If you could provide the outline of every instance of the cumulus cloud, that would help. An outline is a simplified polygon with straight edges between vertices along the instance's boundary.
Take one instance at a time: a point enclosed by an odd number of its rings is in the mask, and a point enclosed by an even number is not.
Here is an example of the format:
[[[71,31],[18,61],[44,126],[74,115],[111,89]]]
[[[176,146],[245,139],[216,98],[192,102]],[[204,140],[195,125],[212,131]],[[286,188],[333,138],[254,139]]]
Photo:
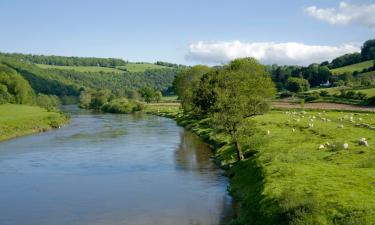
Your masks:
[[[338,24],[346,25],[347,24],[360,24],[368,27],[375,30],[375,4],[364,5],[360,5],[350,4],[342,1],[339,5],[338,9],[334,8],[319,8],[316,6],[312,6],[305,8],[305,12],[309,15],[320,20],[325,21],[333,25]]]
[[[202,63],[215,64],[225,63],[236,58],[247,57],[253,57],[266,64],[273,64],[306,65],[317,62],[321,62],[327,60],[331,60],[336,57],[347,53],[351,53],[360,51],[360,47],[350,44],[346,44],[338,46],[307,45],[302,43],[290,42],[283,43],[265,42],[260,42],[246,43],[238,41],[220,42],[207,42],[199,41],[201,42],[194,43],[189,46],[189,51],[185,57],[189,61]]]

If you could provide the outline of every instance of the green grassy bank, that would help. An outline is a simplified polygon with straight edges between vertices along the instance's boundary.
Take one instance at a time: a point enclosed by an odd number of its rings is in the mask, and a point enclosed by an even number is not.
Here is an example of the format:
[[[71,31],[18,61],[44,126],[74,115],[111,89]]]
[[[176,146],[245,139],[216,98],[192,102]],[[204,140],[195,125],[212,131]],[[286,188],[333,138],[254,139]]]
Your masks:
[[[164,106],[151,106],[146,111],[150,113],[173,118],[181,125],[191,130],[213,146],[216,161],[226,170],[230,180],[230,191],[238,204],[238,216],[232,224],[356,224],[375,224],[375,114],[363,112],[348,112],[316,110],[312,111],[288,111],[274,110],[267,114],[254,118],[257,132],[246,140],[245,152],[246,160],[237,163],[234,149],[227,136],[216,132],[210,125],[208,119],[198,120],[184,116],[179,112],[178,107]],[[365,138],[370,146],[359,145],[359,138]]]
[[[0,105],[0,141],[2,141],[16,137],[39,132],[42,132],[52,128],[57,128],[64,124],[68,122],[68,117],[60,113],[56,112],[49,112],[42,108],[36,106],[20,105],[8,104]]]

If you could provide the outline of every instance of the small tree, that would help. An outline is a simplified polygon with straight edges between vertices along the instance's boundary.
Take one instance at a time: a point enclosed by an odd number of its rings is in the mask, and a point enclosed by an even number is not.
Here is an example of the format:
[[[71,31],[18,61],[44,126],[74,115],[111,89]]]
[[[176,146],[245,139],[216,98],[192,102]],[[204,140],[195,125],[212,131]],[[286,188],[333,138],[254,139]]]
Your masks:
[[[212,109],[213,123],[219,128],[230,135],[236,150],[238,161],[244,159],[244,157],[239,140],[241,133],[248,118],[265,113],[269,108],[270,103],[275,95],[275,89],[274,84],[262,65],[252,58],[245,58],[232,61],[226,69],[217,74],[217,81],[215,84],[216,100]]]
[[[159,91],[155,91],[154,94],[154,101],[159,102],[160,101],[162,97],[162,93]]]
[[[302,78],[290,77],[287,82],[286,87],[289,91],[296,92],[294,93],[303,92],[309,90],[310,86],[308,80]]]

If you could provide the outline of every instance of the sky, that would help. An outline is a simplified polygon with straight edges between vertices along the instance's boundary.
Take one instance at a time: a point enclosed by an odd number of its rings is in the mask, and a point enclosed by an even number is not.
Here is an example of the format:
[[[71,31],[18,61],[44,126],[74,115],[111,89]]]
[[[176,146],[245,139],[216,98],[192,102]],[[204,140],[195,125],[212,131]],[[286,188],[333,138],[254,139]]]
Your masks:
[[[106,57],[114,57],[132,61],[152,62],[163,61],[192,65],[199,64],[217,65],[239,57],[254,57],[266,64],[292,64],[305,65],[332,59],[343,54],[359,51],[364,41],[375,38],[375,0],[350,0],[346,1],[326,0],[307,1],[303,0],[191,0],[147,0],[32,0],[0,0],[0,51],[50,55]]]

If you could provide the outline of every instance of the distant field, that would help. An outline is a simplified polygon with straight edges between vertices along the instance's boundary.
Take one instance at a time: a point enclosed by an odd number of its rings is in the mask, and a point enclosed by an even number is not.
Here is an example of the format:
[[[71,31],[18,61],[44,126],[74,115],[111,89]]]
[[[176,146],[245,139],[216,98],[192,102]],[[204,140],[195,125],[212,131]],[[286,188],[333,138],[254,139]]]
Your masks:
[[[41,64],[37,64],[38,67],[46,69],[53,69],[70,70],[74,70],[80,72],[104,72],[109,73],[113,72],[116,73],[123,73],[124,71],[118,69],[105,67],[87,66],[58,66]]]
[[[338,74],[346,72],[349,72],[360,71],[366,68],[373,66],[373,60],[368,60],[363,62],[351,65],[338,68],[330,70],[334,74]]]
[[[34,106],[20,105],[4,104],[0,106],[0,141],[6,140],[11,138],[33,133],[44,131],[49,129],[53,127],[57,127],[67,122],[67,118],[61,114],[56,112],[49,112],[42,108]]]
[[[350,88],[346,87],[334,87],[330,88],[326,88],[312,89],[307,92],[310,93],[315,91],[319,92],[325,90],[326,92],[327,90],[330,95],[331,93],[331,95],[340,93],[340,90],[344,89],[347,90],[352,90],[357,92],[361,92],[367,94],[367,97],[370,97],[375,96],[375,88],[366,88],[362,89],[357,87]]]
[[[149,63],[129,63],[124,66],[118,66],[117,68],[121,69],[125,69],[130,72],[144,72],[145,70],[152,69],[157,69],[170,68],[168,67],[162,66]]]

